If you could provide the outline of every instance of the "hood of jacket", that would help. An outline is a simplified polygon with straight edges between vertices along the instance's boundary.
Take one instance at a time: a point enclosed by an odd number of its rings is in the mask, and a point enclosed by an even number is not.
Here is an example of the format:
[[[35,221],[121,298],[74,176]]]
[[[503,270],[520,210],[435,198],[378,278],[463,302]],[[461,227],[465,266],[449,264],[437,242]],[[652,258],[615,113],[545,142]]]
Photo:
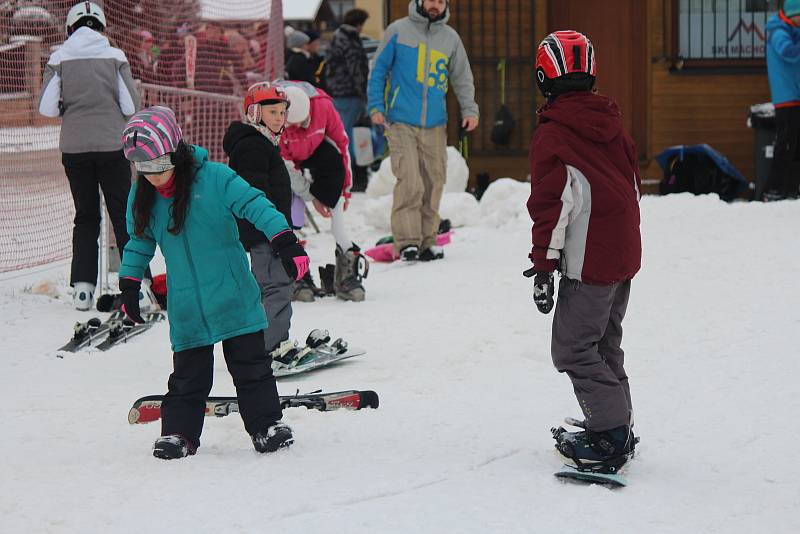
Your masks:
[[[409,19],[415,23],[425,25],[431,24],[432,27],[437,26],[442,26],[446,25],[450,17],[450,12],[449,1],[447,2],[444,15],[443,17],[436,21],[431,23],[429,19],[418,12],[416,6],[416,0],[411,0],[409,3],[408,14],[409,12]]]
[[[75,59],[98,58],[112,58],[126,61],[124,54],[119,50],[111,47],[108,38],[103,34],[84,26],[78,29],[60,46],[54,55],[59,61],[51,61],[51,63]]]
[[[622,114],[615,101],[605,96],[590,92],[581,91],[568,93],[560,96],[545,105],[539,112],[540,121],[544,123],[550,121],[563,125],[582,137],[595,142],[608,143],[619,135],[622,130]]]

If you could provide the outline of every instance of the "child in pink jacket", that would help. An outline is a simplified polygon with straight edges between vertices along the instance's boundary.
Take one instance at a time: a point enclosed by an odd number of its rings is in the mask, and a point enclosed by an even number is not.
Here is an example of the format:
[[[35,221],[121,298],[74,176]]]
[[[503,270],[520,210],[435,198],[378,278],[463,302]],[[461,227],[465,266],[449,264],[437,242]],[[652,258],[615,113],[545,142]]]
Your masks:
[[[340,117],[329,95],[307,82],[280,82],[290,102],[287,119],[287,126],[281,138],[280,151],[289,169],[293,192],[304,200],[310,200],[318,213],[332,222],[331,227],[336,243],[336,265],[334,279],[334,289],[337,296],[344,300],[363,301],[366,294],[361,280],[367,276],[368,265],[358,246],[350,240],[344,221],[344,213],[349,205],[352,180],[349,151],[349,140]]]

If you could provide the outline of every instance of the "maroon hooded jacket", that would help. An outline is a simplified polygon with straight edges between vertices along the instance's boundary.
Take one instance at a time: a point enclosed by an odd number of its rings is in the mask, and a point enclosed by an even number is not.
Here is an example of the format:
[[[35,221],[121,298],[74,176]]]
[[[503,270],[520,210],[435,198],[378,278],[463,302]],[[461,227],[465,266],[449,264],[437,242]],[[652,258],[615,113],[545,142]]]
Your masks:
[[[532,236],[533,247],[530,256],[536,270],[551,271],[557,268],[569,278],[595,285],[609,285],[632,278],[641,267],[641,247],[639,202],[641,182],[634,142],[622,127],[620,110],[612,99],[590,92],[571,92],[558,97],[539,111],[540,123],[534,134],[530,152],[531,166],[531,195],[527,203],[528,210],[533,221]]]

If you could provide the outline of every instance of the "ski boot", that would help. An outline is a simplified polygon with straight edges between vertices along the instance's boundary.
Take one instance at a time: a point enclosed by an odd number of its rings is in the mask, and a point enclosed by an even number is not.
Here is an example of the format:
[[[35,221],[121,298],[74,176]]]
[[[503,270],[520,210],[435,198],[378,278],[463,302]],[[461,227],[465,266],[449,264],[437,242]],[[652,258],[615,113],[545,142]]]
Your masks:
[[[177,434],[172,434],[159,437],[154,444],[153,453],[154,457],[167,460],[183,458],[196,453],[196,447],[189,442],[183,435]]]
[[[325,296],[331,295],[335,295],[335,266],[331,264],[327,264],[327,265],[319,267],[320,281],[321,289]]]
[[[292,301],[309,302],[314,302],[319,290],[316,286],[309,272],[300,280],[294,282],[294,290],[292,298]]]
[[[74,284],[73,301],[76,310],[83,311],[88,311],[93,307],[95,285],[87,282],[77,282]]]
[[[568,432],[562,427],[550,429],[556,442],[555,448],[564,456],[573,461],[578,470],[595,473],[616,474],[634,454],[635,445],[639,441],[633,435],[628,426],[623,426],[601,432],[594,432],[587,430],[575,432]]]
[[[267,427],[265,430],[254,433],[251,437],[254,447],[258,453],[274,452],[281,448],[288,447],[294,443],[292,431],[290,427],[281,421],[276,421]]]
[[[361,254],[360,249],[356,244],[352,244],[351,248],[344,252],[338,244],[336,248],[336,264],[334,282],[334,289],[337,297],[343,300],[359,302],[365,300],[365,290],[362,284],[362,280],[368,276],[369,266],[365,256]]]

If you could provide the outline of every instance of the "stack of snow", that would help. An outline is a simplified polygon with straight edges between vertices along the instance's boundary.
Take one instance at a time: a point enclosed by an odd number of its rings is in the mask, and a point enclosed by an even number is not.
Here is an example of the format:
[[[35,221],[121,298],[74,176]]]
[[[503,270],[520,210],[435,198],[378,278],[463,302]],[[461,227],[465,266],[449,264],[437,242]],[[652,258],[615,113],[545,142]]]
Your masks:
[[[492,227],[499,227],[520,220],[527,220],[529,216],[526,205],[530,192],[530,184],[509,178],[501,178],[492,182],[482,196],[480,204],[480,213],[482,221],[485,225]]]
[[[477,200],[470,194],[465,192],[469,176],[469,170],[465,160],[455,147],[447,147],[447,174],[443,197],[440,206],[440,214],[443,219],[449,219],[454,227],[461,227],[473,224],[477,221],[480,215]],[[367,189],[366,194],[371,200],[365,208],[364,215],[368,224],[380,230],[389,230],[394,186],[397,180],[391,169],[391,161],[390,157],[383,160],[378,171],[371,176]]]

